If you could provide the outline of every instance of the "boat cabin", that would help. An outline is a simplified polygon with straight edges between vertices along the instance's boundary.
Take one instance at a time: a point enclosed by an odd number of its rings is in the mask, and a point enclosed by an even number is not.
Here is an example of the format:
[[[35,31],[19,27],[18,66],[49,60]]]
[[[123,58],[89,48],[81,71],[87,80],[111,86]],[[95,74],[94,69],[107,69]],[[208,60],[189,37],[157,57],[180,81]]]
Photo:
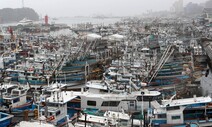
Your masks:
[[[46,106],[41,109],[41,115],[46,117],[47,119],[47,121],[59,126],[66,122],[69,117],[67,107],[67,103],[74,98],[76,98],[77,97],[72,95],[74,94],[71,92],[66,92],[58,90],[52,93],[51,96],[46,99],[46,102],[43,100],[46,104]]]
[[[175,125],[188,123],[193,122],[199,122],[199,120],[202,120],[206,122],[208,119],[211,120],[212,120],[211,108],[209,108],[209,104],[211,103],[211,97],[193,97],[195,98],[190,98],[174,100],[170,99],[171,100],[163,100],[161,104],[156,101],[151,102],[152,108],[153,108],[152,113],[151,115],[155,117],[152,117],[152,122],[153,126],[162,124],[167,125],[165,124],[171,125]]]
[[[20,88],[14,88],[16,89],[12,89],[11,93],[7,95],[3,96],[3,103],[5,103],[8,108],[11,107],[11,108],[15,108],[21,105],[23,105],[27,103],[27,95],[26,97],[28,89]]]

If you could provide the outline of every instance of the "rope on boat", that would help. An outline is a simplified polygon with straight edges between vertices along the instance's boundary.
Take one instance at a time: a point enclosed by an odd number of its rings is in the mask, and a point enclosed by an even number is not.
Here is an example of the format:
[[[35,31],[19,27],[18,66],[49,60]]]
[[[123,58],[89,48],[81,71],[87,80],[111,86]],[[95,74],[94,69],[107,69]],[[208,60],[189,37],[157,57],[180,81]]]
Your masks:
[[[55,119],[55,117],[53,115],[49,117],[45,120],[48,122],[49,122]]]
[[[173,48],[172,50],[172,45],[169,45],[164,53],[161,58],[158,65],[157,66],[157,67],[150,79],[148,83],[148,84],[151,83],[151,82],[153,79],[154,78],[157,76],[158,72],[158,70],[160,70],[169,58],[173,53],[175,49]]]

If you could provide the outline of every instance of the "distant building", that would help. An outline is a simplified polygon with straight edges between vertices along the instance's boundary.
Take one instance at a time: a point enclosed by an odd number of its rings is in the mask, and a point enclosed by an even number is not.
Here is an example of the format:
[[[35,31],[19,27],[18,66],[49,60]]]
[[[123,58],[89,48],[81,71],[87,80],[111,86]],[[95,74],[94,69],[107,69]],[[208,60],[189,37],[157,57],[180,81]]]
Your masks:
[[[183,0],[179,0],[177,1],[172,5],[171,10],[173,12],[177,14],[182,14],[184,11],[183,4]]]
[[[212,8],[204,8],[203,11],[203,19],[204,17],[206,21],[211,22],[212,22]]]

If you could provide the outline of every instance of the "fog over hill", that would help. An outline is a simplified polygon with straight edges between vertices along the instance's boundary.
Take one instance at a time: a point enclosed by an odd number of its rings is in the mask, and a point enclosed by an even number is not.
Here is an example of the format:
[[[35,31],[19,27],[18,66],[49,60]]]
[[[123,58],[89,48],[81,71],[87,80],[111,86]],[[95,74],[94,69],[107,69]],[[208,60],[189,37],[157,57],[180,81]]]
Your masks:
[[[29,8],[18,8],[14,9],[10,8],[3,8],[5,9],[0,9],[0,23],[6,23],[17,22],[23,19],[24,18],[25,18],[36,21],[37,20],[39,19],[39,16],[33,9]]]

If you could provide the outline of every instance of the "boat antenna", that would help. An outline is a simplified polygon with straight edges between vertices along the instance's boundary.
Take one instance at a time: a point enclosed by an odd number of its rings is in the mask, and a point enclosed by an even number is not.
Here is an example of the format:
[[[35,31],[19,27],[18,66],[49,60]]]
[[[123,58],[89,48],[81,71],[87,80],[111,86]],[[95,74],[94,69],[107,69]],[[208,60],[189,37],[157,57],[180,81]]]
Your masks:
[[[33,95],[33,91],[28,78],[27,73],[28,73],[26,69],[25,72],[24,70],[26,83],[28,85],[29,89],[28,89],[31,93],[31,95]],[[34,96],[32,96],[32,103],[35,101]]]
[[[176,95],[175,93],[169,100],[169,104],[170,104]]]

